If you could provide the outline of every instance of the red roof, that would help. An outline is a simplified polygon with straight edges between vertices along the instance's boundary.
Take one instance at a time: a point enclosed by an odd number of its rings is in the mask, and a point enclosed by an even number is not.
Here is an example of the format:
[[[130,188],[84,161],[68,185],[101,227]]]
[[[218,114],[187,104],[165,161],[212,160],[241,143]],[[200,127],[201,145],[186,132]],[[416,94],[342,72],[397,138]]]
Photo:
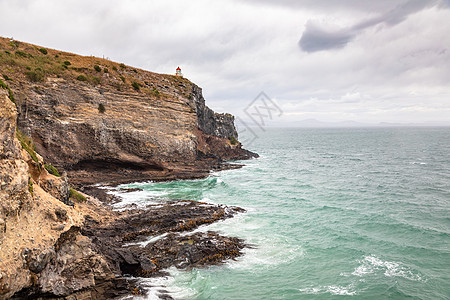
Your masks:
[[[179,67],[175,70],[181,70],[181,68]]]

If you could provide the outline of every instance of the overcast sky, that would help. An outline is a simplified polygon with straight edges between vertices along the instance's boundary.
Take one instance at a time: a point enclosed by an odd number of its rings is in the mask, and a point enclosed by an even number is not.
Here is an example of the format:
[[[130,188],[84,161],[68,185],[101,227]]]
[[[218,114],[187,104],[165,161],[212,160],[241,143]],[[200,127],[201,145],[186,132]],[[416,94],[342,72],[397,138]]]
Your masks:
[[[208,105],[218,112],[230,112],[245,119],[244,109],[262,90],[284,111],[275,121],[290,124],[296,121],[312,118],[329,122],[349,120],[372,123],[383,122],[450,122],[450,0],[296,0],[199,1],[141,0],[128,1],[102,0],[0,0],[0,35],[40,45],[84,55],[105,56],[112,60],[155,72],[173,73],[179,65],[187,78],[202,87]]]

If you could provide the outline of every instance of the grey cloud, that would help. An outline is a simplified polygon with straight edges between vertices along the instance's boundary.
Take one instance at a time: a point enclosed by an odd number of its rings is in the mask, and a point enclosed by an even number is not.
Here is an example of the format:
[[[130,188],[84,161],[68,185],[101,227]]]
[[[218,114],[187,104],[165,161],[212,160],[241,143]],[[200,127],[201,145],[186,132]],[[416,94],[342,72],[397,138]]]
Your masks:
[[[408,0],[398,0],[394,1],[390,0],[344,0],[346,1],[338,0],[328,0],[324,1],[316,0],[280,0],[276,1],[270,0],[247,0],[245,1],[257,5],[263,5],[283,7],[290,9],[290,10],[294,8],[300,10],[308,10],[324,12],[349,11],[366,12],[383,11],[387,11],[391,9],[395,6],[395,3],[403,3]]]
[[[48,47],[82,54],[109,57],[113,60],[156,72],[173,73],[179,64],[186,77],[202,87],[209,106],[216,110],[242,116],[242,110],[262,90],[278,101],[286,114],[286,121],[307,118],[339,121],[347,119],[380,121],[441,120],[448,120],[450,88],[446,79],[450,77],[450,51],[446,38],[450,29],[450,12],[447,8],[450,0],[375,0],[247,0],[243,3],[239,0],[212,2],[208,0],[199,0],[188,4],[177,0],[134,1],[104,0],[97,1],[83,0],[38,0],[6,1],[0,0],[0,35],[6,36]],[[301,47],[311,52],[329,49],[342,49],[327,55],[302,55],[291,39],[299,38],[297,25],[306,24]],[[342,28],[332,25],[328,26],[311,20],[333,20],[347,17],[354,22]],[[431,112],[409,112],[401,110],[413,107],[429,107]],[[422,10],[435,4],[440,9]],[[380,31],[366,30],[380,25]],[[357,38],[357,48],[352,45]]]
[[[363,30],[378,24],[384,23],[391,26],[399,23],[406,19],[409,15],[431,6],[441,5],[441,7],[445,6],[443,2],[438,0],[410,0],[385,13],[373,18],[368,19],[349,27],[336,30],[332,30],[321,27],[313,22],[308,20],[305,29],[298,44],[301,49],[306,52],[313,52],[325,50],[341,48],[345,46]]]
[[[348,30],[331,31],[321,28],[317,25],[310,21],[306,25],[306,29],[299,42],[301,49],[307,52],[313,52],[322,50],[327,49],[334,49],[343,47],[350,41],[354,38],[355,34]]]
[[[356,25],[353,29],[363,29],[383,22],[390,25],[394,25],[399,23],[406,19],[408,15],[412,14],[428,7],[434,6],[442,2],[441,1],[433,0],[411,0],[396,7],[390,11],[385,14],[371,20],[366,21]]]

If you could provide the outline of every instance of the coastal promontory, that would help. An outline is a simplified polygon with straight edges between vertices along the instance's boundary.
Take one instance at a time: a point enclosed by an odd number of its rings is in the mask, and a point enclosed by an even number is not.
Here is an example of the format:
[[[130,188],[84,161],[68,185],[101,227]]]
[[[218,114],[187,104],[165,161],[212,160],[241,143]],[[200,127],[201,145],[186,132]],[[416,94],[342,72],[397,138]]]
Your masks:
[[[231,208],[189,201],[173,202],[161,206],[115,211],[103,202],[105,196],[92,186],[147,180],[172,180],[202,178],[208,176],[211,170],[220,170],[240,167],[227,161],[258,157],[255,153],[245,150],[239,142],[232,115],[216,113],[206,106],[201,88],[182,76],[153,73],[101,58],[80,56],[0,37],[0,118],[0,299],[113,299],[128,294],[145,294],[135,281],[126,279],[126,276],[146,277],[164,274],[164,268],[172,266],[186,268],[218,263],[241,254],[240,250],[245,246],[242,240],[213,233],[179,234],[188,232],[203,224],[207,224],[230,217],[244,210],[237,207]],[[156,235],[165,235],[158,242],[144,247],[126,246]]]

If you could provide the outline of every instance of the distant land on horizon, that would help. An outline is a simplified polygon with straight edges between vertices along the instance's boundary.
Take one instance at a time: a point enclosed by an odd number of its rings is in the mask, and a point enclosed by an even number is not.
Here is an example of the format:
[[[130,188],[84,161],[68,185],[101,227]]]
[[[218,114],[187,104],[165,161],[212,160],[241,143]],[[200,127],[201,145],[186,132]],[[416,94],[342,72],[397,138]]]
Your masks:
[[[287,127],[310,128],[348,128],[369,127],[373,128],[392,127],[450,127],[450,122],[437,121],[435,122],[420,122],[416,123],[412,122],[408,123],[394,122],[386,122],[370,123],[360,122],[349,120],[333,122],[326,122],[315,119],[304,119],[304,120],[284,122],[268,122],[262,127],[272,128]],[[245,124],[249,127],[259,127],[256,125],[249,122]],[[237,123],[238,127],[243,124]]]

